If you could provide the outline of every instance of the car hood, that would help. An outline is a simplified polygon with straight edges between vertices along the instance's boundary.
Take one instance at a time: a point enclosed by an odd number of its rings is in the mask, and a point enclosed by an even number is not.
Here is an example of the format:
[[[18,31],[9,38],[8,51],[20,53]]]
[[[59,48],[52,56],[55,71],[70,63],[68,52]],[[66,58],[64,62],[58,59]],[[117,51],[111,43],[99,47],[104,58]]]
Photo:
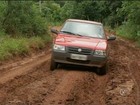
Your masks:
[[[67,46],[71,46],[80,47],[89,48],[95,50],[95,49],[102,50],[106,50],[107,46],[107,41],[104,39],[93,38],[89,37],[79,36],[74,35],[62,34],[58,34],[56,38],[54,43],[57,44]]]

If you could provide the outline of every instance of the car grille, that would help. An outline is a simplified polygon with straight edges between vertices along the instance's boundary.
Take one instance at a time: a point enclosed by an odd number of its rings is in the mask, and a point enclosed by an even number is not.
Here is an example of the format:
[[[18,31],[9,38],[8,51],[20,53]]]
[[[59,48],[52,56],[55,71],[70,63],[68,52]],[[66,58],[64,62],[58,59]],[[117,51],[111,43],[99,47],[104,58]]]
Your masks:
[[[93,50],[85,48],[73,47],[68,47],[67,50],[68,48],[68,53],[81,54],[87,55],[91,55],[92,51]]]

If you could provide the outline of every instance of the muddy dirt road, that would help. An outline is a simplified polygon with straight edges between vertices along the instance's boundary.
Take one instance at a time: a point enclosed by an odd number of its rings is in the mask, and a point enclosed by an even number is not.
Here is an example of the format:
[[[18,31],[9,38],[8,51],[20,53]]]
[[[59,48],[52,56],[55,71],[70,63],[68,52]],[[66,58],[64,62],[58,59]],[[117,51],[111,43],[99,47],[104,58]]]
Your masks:
[[[50,49],[48,49],[44,52],[38,54],[31,57],[25,58],[21,60],[0,65],[0,105],[140,105],[140,48],[138,48],[133,44],[128,41],[118,38],[113,42],[109,42],[110,53],[109,62],[109,70],[107,75],[101,76],[96,74],[96,68],[81,67],[68,65],[64,66],[60,66],[57,70],[53,71],[49,71],[50,59]]]

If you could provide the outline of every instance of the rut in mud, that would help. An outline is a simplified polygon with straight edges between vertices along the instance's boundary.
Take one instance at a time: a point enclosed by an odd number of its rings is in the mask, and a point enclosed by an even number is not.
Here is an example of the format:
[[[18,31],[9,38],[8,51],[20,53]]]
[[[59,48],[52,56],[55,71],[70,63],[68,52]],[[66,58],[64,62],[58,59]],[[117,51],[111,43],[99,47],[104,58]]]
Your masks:
[[[0,105],[140,105],[140,77],[139,79],[140,72],[140,49],[135,46],[131,43],[120,38],[117,38],[117,40],[109,43],[110,52],[109,63],[109,70],[107,75],[101,76],[96,74],[96,68],[81,67],[77,66],[68,65],[64,66],[60,66],[57,70],[53,71],[49,71],[50,59],[50,51],[47,52],[32,59],[25,59],[21,62],[8,64],[4,65],[1,65],[0,70]]]

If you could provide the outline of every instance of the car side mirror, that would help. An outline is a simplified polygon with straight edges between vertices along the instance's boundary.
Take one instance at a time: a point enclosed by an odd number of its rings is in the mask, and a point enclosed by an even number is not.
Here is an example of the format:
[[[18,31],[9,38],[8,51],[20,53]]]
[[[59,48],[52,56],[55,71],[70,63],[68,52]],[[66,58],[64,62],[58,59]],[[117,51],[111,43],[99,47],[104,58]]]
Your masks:
[[[117,38],[113,35],[107,37],[107,41],[115,40]]]
[[[55,34],[58,34],[59,32],[59,31],[55,29],[51,29],[51,32]]]

